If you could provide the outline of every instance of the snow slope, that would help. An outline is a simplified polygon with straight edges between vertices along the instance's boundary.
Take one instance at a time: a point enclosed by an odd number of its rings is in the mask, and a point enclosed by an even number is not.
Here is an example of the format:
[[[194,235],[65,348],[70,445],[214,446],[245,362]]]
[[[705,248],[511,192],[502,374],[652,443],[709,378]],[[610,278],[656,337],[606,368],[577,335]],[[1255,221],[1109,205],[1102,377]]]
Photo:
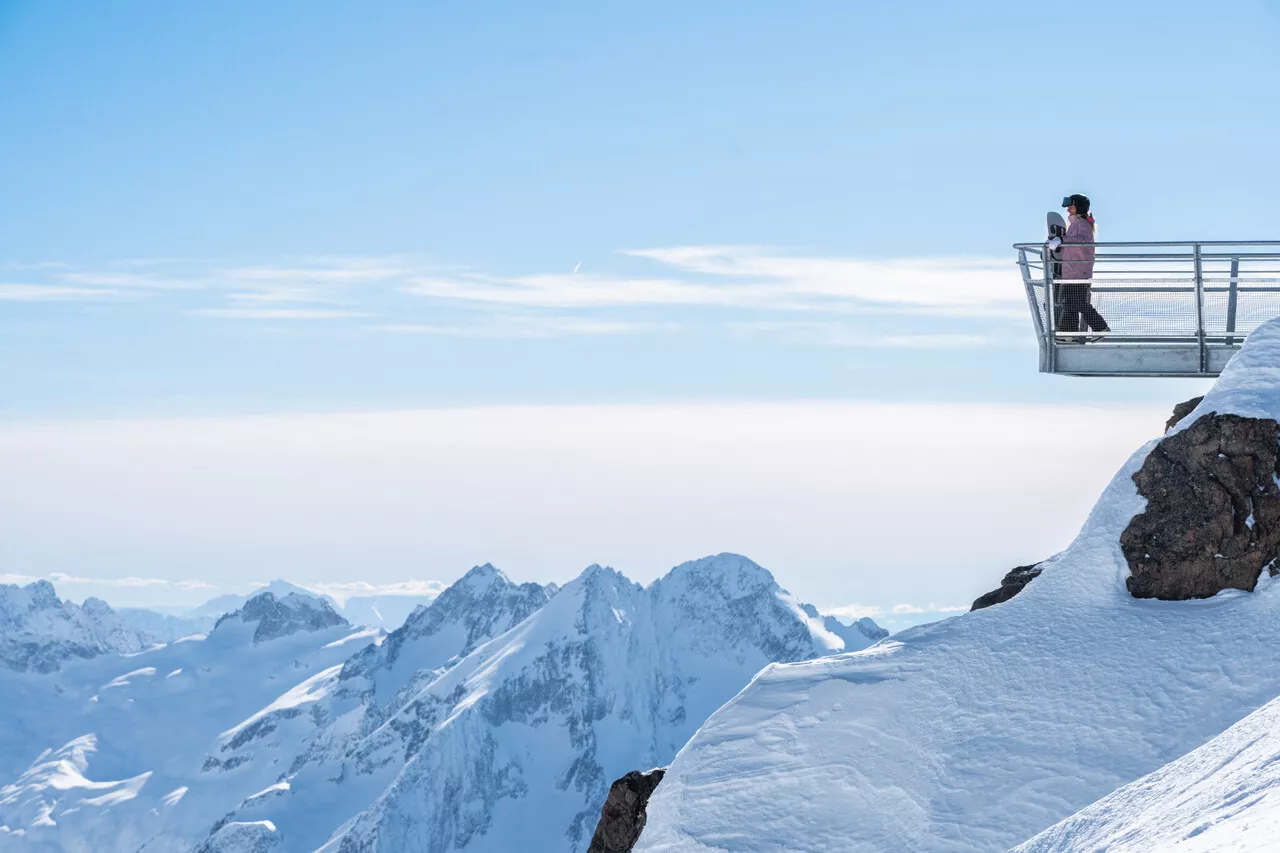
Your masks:
[[[135,653],[71,660],[59,673],[0,673],[0,850],[248,853],[255,851],[480,851],[513,849],[581,853],[612,779],[626,771],[668,761],[701,721],[771,660],[796,660],[869,645],[885,633],[872,623],[850,627],[825,619],[778,587],[769,573],[743,557],[722,555],[684,564],[645,589],[611,570],[593,566],[565,589],[513,583],[490,565],[475,568],[391,634],[351,628],[320,598],[262,592],[200,636]]]
[[[610,782],[627,771],[668,761],[704,717],[739,690],[760,667],[772,660],[793,660],[871,644],[880,632],[874,625],[845,639],[826,629],[823,619],[779,588],[767,571],[742,557],[722,555],[681,565],[646,590],[611,570],[594,566],[559,592],[529,584],[518,588],[489,566],[477,568],[375,649],[366,649],[345,665],[333,694],[321,703],[324,724],[306,735],[305,757],[289,769],[287,790],[248,802],[229,817],[238,822],[271,821],[286,850],[367,851],[481,851],[518,849],[544,853],[578,853],[585,848]],[[274,747],[246,742],[240,749],[256,763]],[[496,632],[523,608],[529,615]]]
[[[1280,700],[1274,700],[1191,753],[1116,791],[1016,848],[1012,853],[1064,853],[1105,850],[1109,853],[1144,853],[1157,850],[1175,853],[1207,853],[1280,850]]]
[[[51,583],[41,580],[26,586],[0,585],[0,666],[19,671],[52,672],[70,661],[90,658],[113,652],[138,652],[150,644],[148,637],[130,625],[101,600],[89,597],[82,606],[59,599]]]
[[[0,821],[0,851],[136,851],[144,846],[148,853],[190,852],[218,818],[241,801],[256,779],[207,762],[207,752],[220,735],[321,673],[339,667],[353,648],[334,642],[353,632],[344,621],[311,631],[298,622],[298,631],[255,642],[257,622],[228,618],[208,635],[130,654],[106,653],[87,660],[73,659],[53,673],[0,671]]]
[[[765,668],[748,687],[709,719],[678,755],[649,805],[649,822],[636,849],[640,853],[730,851],[993,851],[1007,849],[1098,799],[1206,742],[1280,693],[1274,650],[1280,642],[1280,581],[1262,581],[1255,593],[1227,592],[1206,600],[1175,602],[1133,599],[1123,586],[1129,570],[1117,544],[1122,530],[1144,504],[1130,478],[1154,442],[1131,457],[1104,492],[1077,538],[1065,552],[1043,563],[1043,574],[1010,602],[903,632],[864,652]],[[1185,426],[1207,411],[1280,419],[1280,320],[1257,329]]]

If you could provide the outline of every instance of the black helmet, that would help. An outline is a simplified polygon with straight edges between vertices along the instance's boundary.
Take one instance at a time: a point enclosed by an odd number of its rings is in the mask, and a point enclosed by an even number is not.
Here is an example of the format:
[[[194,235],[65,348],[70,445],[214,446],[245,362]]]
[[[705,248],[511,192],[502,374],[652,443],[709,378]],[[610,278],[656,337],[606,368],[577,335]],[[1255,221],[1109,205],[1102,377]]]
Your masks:
[[[1087,196],[1080,194],[1073,194],[1064,198],[1061,206],[1064,208],[1074,205],[1078,214],[1084,216],[1088,215],[1090,210],[1090,201]]]

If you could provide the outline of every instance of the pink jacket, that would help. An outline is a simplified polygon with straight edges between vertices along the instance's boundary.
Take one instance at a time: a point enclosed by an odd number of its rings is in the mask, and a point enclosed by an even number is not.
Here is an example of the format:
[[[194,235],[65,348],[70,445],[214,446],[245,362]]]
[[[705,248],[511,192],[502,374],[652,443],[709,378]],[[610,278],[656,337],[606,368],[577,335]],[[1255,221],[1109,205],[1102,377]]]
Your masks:
[[[1061,278],[1066,280],[1091,279],[1093,275],[1095,256],[1094,246],[1071,245],[1083,243],[1093,243],[1095,238],[1092,225],[1087,218],[1076,215],[1071,215],[1061,251],[1062,265]]]

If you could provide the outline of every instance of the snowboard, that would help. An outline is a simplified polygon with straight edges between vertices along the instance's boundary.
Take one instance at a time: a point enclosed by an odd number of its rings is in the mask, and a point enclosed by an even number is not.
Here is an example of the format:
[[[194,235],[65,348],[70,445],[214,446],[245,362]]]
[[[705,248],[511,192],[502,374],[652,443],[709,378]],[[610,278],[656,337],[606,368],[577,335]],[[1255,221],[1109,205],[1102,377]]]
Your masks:
[[[1047,240],[1051,240],[1056,237],[1060,239],[1065,238],[1067,227],[1066,221],[1062,215],[1055,211],[1051,211],[1046,215],[1047,233]],[[1061,257],[1061,245],[1050,253],[1052,260],[1052,278],[1056,280],[1061,277]]]

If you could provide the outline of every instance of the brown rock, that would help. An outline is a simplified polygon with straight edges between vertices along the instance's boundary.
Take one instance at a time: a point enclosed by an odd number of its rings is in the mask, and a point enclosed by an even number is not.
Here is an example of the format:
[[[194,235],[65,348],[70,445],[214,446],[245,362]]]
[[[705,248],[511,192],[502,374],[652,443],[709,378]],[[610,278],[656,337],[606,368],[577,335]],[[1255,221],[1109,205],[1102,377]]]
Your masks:
[[[1262,571],[1280,554],[1280,489],[1277,485],[1277,442],[1280,426],[1275,420],[1209,413],[1199,418],[1189,427],[1160,441],[1133,476],[1139,492],[1148,502],[1145,511],[1135,516],[1119,539],[1131,572],[1126,585],[1134,597],[1173,600],[1210,597],[1225,589],[1253,590]]]
[[[647,819],[647,804],[653,792],[665,774],[665,769],[656,769],[646,773],[632,771],[613,783],[601,812],[601,816],[588,849],[588,853],[630,853],[639,838]]]
[[[1195,409],[1203,399],[1203,396],[1198,396],[1175,405],[1171,416],[1166,422],[1166,433],[1170,430]]]
[[[1005,602],[1020,593],[1025,586],[1042,573],[1038,563],[1029,565],[1016,567],[1005,575],[1001,582],[1000,587],[981,596],[972,603],[971,612]]]

